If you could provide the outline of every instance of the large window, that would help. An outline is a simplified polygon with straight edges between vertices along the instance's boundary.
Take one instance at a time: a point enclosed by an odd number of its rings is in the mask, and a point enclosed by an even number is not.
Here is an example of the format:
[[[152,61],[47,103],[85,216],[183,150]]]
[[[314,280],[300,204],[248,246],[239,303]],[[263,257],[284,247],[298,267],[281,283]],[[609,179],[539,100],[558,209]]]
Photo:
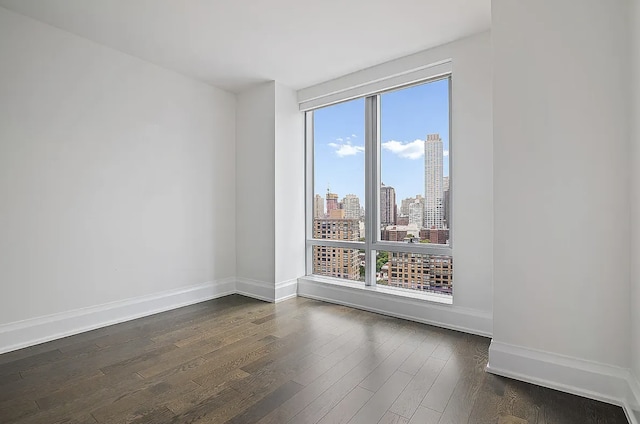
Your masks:
[[[378,284],[401,290],[432,292],[448,295],[453,293],[452,231],[450,121],[450,76],[306,111],[307,164],[307,273],[336,279],[349,280],[370,286]]]

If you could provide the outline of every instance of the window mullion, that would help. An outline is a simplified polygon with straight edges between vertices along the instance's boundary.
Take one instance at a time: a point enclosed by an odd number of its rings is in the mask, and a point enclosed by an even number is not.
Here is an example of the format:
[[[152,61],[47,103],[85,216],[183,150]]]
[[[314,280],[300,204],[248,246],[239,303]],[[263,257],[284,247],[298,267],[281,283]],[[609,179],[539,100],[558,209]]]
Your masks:
[[[379,192],[376,188],[378,185],[380,164],[378,151],[379,125],[379,95],[367,97],[365,100],[365,194],[365,253],[366,262],[365,271],[365,285],[370,286],[375,286],[376,282],[376,253],[374,249],[375,242],[378,238],[379,218],[377,211],[379,210]]]
[[[313,239],[313,195],[308,194],[314,192],[314,142],[313,111],[309,111],[305,113],[305,145],[306,165],[305,169],[306,193],[305,212],[306,216],[305,235],[307,241]],[[306,259],[305,263],[306,269],[306,274],[309,275],[313,273],[313,247],[310,245],[306,245]]]

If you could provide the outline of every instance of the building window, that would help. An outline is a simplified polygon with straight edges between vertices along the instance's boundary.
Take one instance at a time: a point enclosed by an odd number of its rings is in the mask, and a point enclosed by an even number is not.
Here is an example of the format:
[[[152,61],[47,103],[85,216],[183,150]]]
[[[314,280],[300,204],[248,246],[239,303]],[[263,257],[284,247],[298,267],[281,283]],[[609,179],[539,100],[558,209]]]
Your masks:
[[[452,201],[450,110],[451,77],[447,76],[311,110],[306,112],[307,178],[307,273],[325,277],[345,279],[371,286],[378,284],[393,288],[453,295],[452,216]],[[321,260],[319,253],[332,255],[326,262]]]

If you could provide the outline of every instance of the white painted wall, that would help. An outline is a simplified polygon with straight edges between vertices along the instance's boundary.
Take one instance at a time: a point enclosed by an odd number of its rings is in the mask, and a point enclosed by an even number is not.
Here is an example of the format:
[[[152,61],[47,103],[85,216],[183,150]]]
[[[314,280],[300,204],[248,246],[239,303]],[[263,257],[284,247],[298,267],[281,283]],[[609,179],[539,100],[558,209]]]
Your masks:
[[[267,300],[276,300],[281,296],[295,294],[295,279],[304,274],[304,147],[302,114],[298,110],[296,92],[274,81],[258,85],[238,96],[237,119],[237,142],[236,169],[237,191],[236,205],[237,213],[237,274],[240,292]],[[276,290],[283,283],[292,283],[287,290]]]
[[[267,283],[273,286],[275,282],[275,256],[274,252],[275,228],[275,202],[274,191],[275,181],[274,177],[275,167],[275,101],[276,97],[275,82],[267,82],[259,85],[237,96],[236,135],[236,265],[237,277]]]
[[[455,264],[453,311],[460,310],[465,317],[469,314],[492,315],[493,263],[493,166],[491,36],[488,31],[477,35],[376,66],[299,91],[298,98],[304,100],[339,91],[450,59],[452,63],[452,110],[453,240],[453,252]],[[490,334],[492,329],[483,322],[482,326],[465,328],[483,334]],[[444,322],[439,318],[443,325],[459,326],[458,322]]]
[[[632,230],[631,269],[631,288],[630,305],[632,317],[631,326],[632,358],[632,368],[635,375],[636,381],[640,382],[640,0],[632,0],[631,26],[632,54],[632,90],[633,94],[631,120],[632,129],[631,146],[631,169],[632,173],[631,190],[632,213],[631,218]]]
[[[630,362],[629,253],[628,115],[627,2],[580,1],[579,8],[575,2],[550,0],[519,2],[508,0],[492,0],[494,160],[494,342],[502,343],[627,368]]]
[[[0,281],[3,289],[0,298],[0,324],[186,287],[235,275],[235,96],[0,8]]]
[[[276,82],[275,87],[276,132],[275,143],[275,276],[276,285],[293,281],[305,274],[305,176],[304,127],[303,114],[299,112],[296,91]]]

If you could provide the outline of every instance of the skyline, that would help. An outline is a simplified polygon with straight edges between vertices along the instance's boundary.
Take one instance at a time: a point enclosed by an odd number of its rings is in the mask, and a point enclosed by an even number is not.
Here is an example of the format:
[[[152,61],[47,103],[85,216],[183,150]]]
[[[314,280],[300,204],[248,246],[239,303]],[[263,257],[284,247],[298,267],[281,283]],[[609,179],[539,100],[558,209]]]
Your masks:
[[[382,183],[395,189],[397,202],[420,194],[424,196],[424,142],[428,134],[438,133],[442,139],[444,155],[443,176],[449,176],[449,79],[444,79],[382,94],[380,108],[381,169],[380,175]],[[328,189],[342,198],[348,194],[354,194],[364,201],[364,99],[361,98],[319,109],[314,112],[314,194],[325,195]]]

